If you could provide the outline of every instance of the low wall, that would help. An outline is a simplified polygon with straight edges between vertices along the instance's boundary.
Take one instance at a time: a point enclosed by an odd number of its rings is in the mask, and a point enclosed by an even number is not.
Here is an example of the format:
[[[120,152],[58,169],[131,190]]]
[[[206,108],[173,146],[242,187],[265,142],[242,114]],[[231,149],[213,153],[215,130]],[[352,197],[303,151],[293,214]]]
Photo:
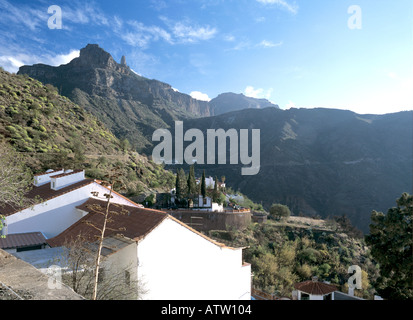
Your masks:
[[[171,210],[166,212],[194,229],[199,231],[222,230],[228,230],[233,229],[241,230],[247,228],[251,222],[251,212],[210,212],[194,210]]]

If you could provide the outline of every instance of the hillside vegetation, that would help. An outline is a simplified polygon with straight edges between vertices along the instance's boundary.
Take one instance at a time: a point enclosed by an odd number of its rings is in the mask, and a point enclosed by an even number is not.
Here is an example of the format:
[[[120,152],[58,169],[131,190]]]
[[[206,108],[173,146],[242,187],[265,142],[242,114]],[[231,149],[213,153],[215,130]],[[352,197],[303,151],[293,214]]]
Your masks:
[[[351,275],[347,273],[350,266],[357,265],[362,268],[362,290],[355,290],[355,295],[368,299],[372,299],[374,294],[373,284],[378,275],[378,267],[371,257],[369,250],[362,238],[355,238],[348,235],[349,231],[333,220],[317,220],[309,218],[291,216],[286,222],[278,222],[271,220],[263,224],[252,223],[248,229],[243,231],[209,231],[210,236],[229,245],[237,247],[242,246],[248,247],[244,251],[244,260],[251,263],[253,275],[253,286],[271,294],[291,298],[295,283],[308,280],[315,276],[321,281],[327,281],[337,286],[340,291],[347,293],[348,289],[347,281]]]
[[[111,167],[118,166],[122,168],[123,181],[126,187],[125,194],[135,196],[142,194],[146,196],[158,190],[174,186],[174,176],[142,155],[132,151],[127,140],[119,140],[95,117],[67,98],[58,94],[57,89],[50,85],[44,85],[40,82],[24,75],[14,75],[0,69],[0,140],[5,140],[13,146],[15,150],[26,156],[26,164],[34,174],[50,168],[62,167],[67,168],[85,169],[88,177],[103,179]]]

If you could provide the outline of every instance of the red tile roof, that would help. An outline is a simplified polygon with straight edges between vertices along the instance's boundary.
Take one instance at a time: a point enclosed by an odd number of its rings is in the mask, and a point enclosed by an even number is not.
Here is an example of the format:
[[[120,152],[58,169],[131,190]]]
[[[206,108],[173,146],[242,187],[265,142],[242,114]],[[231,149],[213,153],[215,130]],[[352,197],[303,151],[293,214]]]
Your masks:
[[[314,295],[325,295],[333,292],[338,290],[337,286],[317,281],[309,280],[299,283],[295,284],[294,286],[296,289],[309,294]]]
[[[172,220],[186,228],[210,242],[222,248],[235,249],[243,249],[241,248],[232,248],[215,241],[192,228],[175,218],[162,211],[144,208],[127,206],[111,203],[109,210],[115,212],[110,217],[112,221],[107,224],[108,229],[106,230],[105,237],[113,236],[120,234],[128,238],[135,240],[139,240],[143,238],[148,234],[165,219],[168,218]],[[53,247],[63,246],[80,235],[88,241],[95,241],[99,231],[85,223],[88,221],[96,226],[102,226],[103,222],[103,215],[97,212],[104,212],[108,202],[91,198],[76,208],[88,212],[88,214],[63,232],[55,237],[47,240],[48,244]],[[121,228],[125,228],[125,230],[118,231]]]
[[[39,186],[35,186],[26,194],[26,198],[33,200],[37,198],[42,202],[58,197],[62,195],[80,188],[95,182],[93,179],[85,179],[78,182],[62,188],[57,190],[53,190],[50,186],[50,182],[46,184]],[[15,207],[8,205],[3,205],[0,202],[0,214],[7,216],[11,215],[15,213],[30,207],[31,206],[21,207]]]
[[[120,234],[131,239],[137,240],[144,237],[164,220],[168,215],[160,211],[148,209],[139,208],[111,203],[110,210],[113,214],[109,217],[113,220],[108,222],[105,237]],[[64,244],[81,235],[88,241],[94,241],[100,232],[85,222],[87,222],[99,227],[103,225],[104,218],[102,214],[105,210],[107,202],[91,198],[76,208],[88,212],[88,214],[63,232],[55,237],[47,240],[48,244],[53,247],[63,246]],[[124,230],[119,229],[124,228]]]
[[[46,244],[46,239],[41,232],[32,232],[28,233],[9,234],[4,238],[0,238],[0,249],[14,249],[26,247],[35,246]]]

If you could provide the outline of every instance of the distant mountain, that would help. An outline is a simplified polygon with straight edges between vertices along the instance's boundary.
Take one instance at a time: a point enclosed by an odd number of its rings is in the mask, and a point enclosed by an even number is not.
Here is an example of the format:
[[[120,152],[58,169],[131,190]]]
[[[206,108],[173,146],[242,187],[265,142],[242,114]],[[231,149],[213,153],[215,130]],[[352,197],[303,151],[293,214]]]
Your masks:
[[[84,48],[80,50],[80,57],[73,59],[70,63],[56,67],[40,64],[29,66],[23,66],[19,69],[18,74],[25,74],[46,84],[51,84],[57,88],[61,94],[67,97],[93,114],[100,120],[120,139],[127,138],[132,145],[139,151],[150,153],[153,146],[151,139],[153,132],[160,128],[170,128],[175,120],[183,120],[206,117],[249,108],[279,107],[266,100],[247,97],[242,94],[224,93],[209,102],[194,99],[189,95],[177,91],[170,85],[157,80],[151,80],[137,74],[128,67],[124,55],[120,64],[116,62],[110,54],[95,44],[89,44]]]
[[[188,95],[176,91],[168,84],[155,80],[151,80],[138,75],[126,65],[126,59],[122,58],[122,63],[118,64],[111,55],[97,45],[90,44],[80,50],[80,56],[69,63],[58,67],[54,67],[42,64],[20,67],[18,74],[26,74],[46,84],[51,84],[57,88],[62,95],[66,96],[93,114],[99,119],[120,139],[127,138],[133,146],[140,150],[150,150],[152,133],[157,129],[169,127],[176,119],[180,120],[211,115],[210,107],[207,102],[196,100]]]
[[[279,109],[279,106],[274,104],[269,101],[265,99],[259,99],[248,97],[243,94],[227,93],[223,93],[209,102],[214,115],[218,115],[229,112],[234,111],[251,108],[256,109],[262,109],[268,107],[273,107]]]
[[[228,113],[213,117],[189,120],[184,123],[184,130],[191,128],[199,128],[206,134],[206,129],[260,129],[261,145],[261,168],[259,174],[252,176],[241,176],[241,168],[245,165],[197,165],[197,171],[205,168],[208,175],[221,177],[226,176],[227,185],[247,195],[254,201],[262,204],[268,209],[272,203],[287,204],[295,215],[319,215],[324,218],[330,215],[347,215],[357,227],[367,233],[371,210],[385,211],[395,205],[395,200],[404,192],[412,193],[413,167],[413,112],[405,112],[383,115],[361,115],[348,111],[328,109],[298,109],[282,110],[274,108],[265,109],[250,109]]]

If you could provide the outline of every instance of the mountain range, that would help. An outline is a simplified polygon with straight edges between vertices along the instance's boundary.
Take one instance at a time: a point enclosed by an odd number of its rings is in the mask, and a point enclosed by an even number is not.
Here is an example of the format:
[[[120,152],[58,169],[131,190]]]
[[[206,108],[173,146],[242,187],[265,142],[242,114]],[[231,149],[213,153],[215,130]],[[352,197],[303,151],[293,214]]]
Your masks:
[[[125,56],[120,63],[117,63],[110,54],[95,44],[89,44],[84,48],[80,50],[80,56],[67,64],[56,67],[40,64],[20,67],[18,74],[26,74],[46,84],[50,84],[56,87],[62,95],[67,97],[93,114],[100,120],[120,139],[127,138],[132,145],[139,151],[149,153],[152,149],[151,135],[157,129],[171,127],[175,120],[184,120],[194,118],[212,116],[234,110],[236,105],[238,109],[267,107],[272,104],[268,101],[249,98],[243,95],[237,95],[230,93],[221,95],[209,102],[194,99],[189,95],[179,92],[170,85],[157,80],[148,79],[139,75],[127,66]],[[236,104],[230,103],[235,100]]]
[[[54,67],[41,64],[20,67],[19,74],[26,74],[46,84],[52,84],[65,96],[94,115],[110,129],[118,139],[128,139],[136,150],[150,154],[153,148],[151,138],[154,131],[160,128],[173,128],[174,121],[181,120],[186,128],[198,128],[204,132],[208,129],[260,129],[261,157],[259,174],[252,176],[241,176],[239,165],[197,165],[198,169],[205,168],[209,176],[225,176],[228,183],[234,190],[238,189],[256,202],[261,202],[267,210],[272,203],[282,203],[288,205],[294,214],[329,216],[346,214],[357,227],[367,233],[371,210],[386,211],[402,193],[412,191],[412,179],[413,111],[384,115],[360,115],[349,111],[330,109],[298,109],[282,110],[276,105],[264,99],[256,99],[233,93],[224,93],[209,102],[197,100],[186,94],[178,92],[170,85],[157,80],[151,80],[137,74],[128,67],[125,58],[118,64],[110,55],[97,45],[88,45],[80,51],[80,56],[64,66]]]

